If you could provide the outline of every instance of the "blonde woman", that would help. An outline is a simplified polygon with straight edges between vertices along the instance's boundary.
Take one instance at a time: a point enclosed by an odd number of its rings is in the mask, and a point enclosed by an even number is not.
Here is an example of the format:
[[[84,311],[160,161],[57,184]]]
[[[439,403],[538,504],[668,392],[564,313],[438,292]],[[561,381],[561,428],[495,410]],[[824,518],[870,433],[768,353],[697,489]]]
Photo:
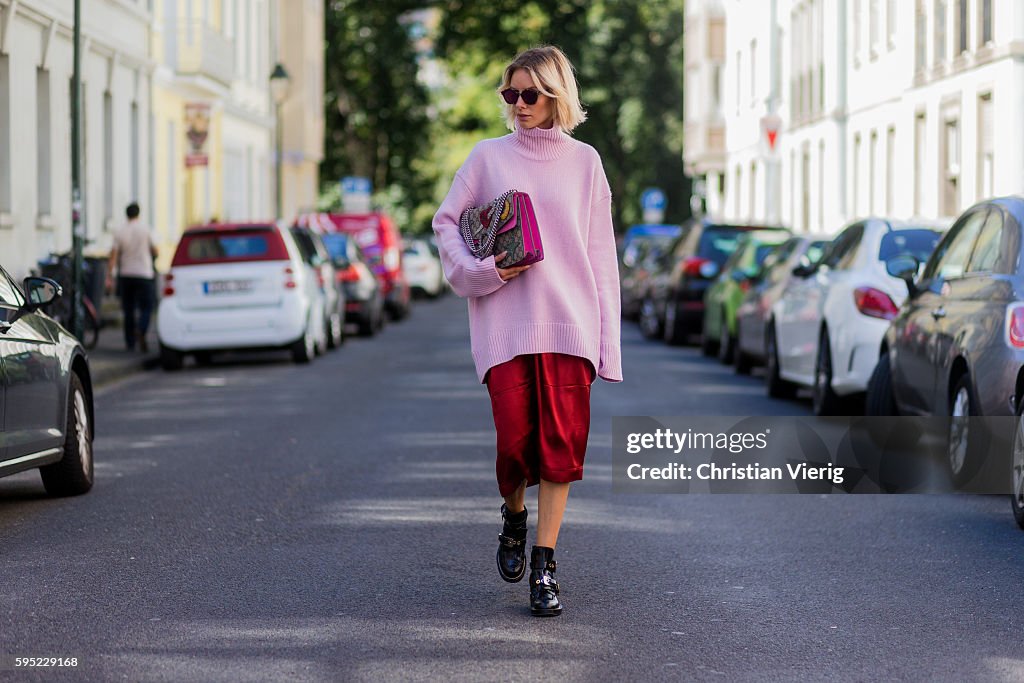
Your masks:
[[[497,437],[496,469],[503,521],[497,554],[498,573],[507,582],[518,582],[525,576],[527,527],[526,488],[539,483],[536,540],[530,559],[531,614],[554,617],[562,612],[553,557],[571,482],[581,480],[590,424],[590,388],[596,375],[610,382],[621,382],[619,286],[610,190],[598,152],[569,135],[585,119],[572,66],[561,50],[547,45],[525,51],[506,67],[499,92],[512,134],[479,142],[456,174],[450,190],[433,221],[445,272],[456,293],[468,299],[472,353],[479,379],[488,386]],[[545,260],[526,267],[497,268],[504,253],[478,260],[474,258],[459,233],[459,217],[465,209],[487,203],[511,188],[531,195],[544,247]]]

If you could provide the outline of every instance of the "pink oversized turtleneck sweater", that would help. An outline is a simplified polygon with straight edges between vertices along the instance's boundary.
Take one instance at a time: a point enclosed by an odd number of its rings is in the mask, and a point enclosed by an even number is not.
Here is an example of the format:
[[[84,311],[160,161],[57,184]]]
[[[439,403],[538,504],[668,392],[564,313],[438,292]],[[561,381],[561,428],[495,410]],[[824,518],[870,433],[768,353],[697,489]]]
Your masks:
[[[472,354],[481,383],[490,368],[522,354],[561,353],[589,359],[601,378],[611,382],[622,381],[620,339],[620,301],[616,246],[611,216],[611,193],[598,153],[590,146],[574,139],[556,126],[550,129],[517,129],[511,135],[479,142],[457,173],[450,190],[433,221],[444,271],[457,295],[468,298]],[[510,188],[529,193],[534,206],[546,258],[506,283],[498,276],[493,255],[478,261],[465,245],[459,231],[459,217],[466,208],[486,204]]]

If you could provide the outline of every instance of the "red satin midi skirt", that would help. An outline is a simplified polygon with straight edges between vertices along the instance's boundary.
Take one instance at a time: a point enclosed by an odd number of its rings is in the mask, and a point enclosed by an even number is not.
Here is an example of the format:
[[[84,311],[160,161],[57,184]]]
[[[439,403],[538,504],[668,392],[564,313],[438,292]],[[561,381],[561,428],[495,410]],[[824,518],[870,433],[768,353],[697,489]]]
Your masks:
[[[590,424],[590,390],[596,374],[591,361],[577,356],[553,353],[520,355],[491,368],[485,378],[491,401],[497,439],[496,472],[500,496],[510,496],[525,479],[529,487],[543,480],[559,483],[581,480]]]

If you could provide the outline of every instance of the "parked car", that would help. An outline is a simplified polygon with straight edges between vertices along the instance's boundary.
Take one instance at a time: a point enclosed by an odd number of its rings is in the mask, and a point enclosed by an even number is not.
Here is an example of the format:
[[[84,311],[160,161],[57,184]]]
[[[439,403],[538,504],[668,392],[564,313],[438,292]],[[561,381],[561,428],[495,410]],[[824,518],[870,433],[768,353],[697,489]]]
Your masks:
[[[738,374],[747,374],[754,365],[764,365],[767,321],[773,305],[780,297],[789,281],[794,277],[793,270],[799,267],[805,269],[817,263],[830,239],[814,239],[808,236],[793,236],[766,257],[760,275],[746,293],[737,310],[736,339],[736,350],[734,356],[734,366]]]
[[[423,239],[413,239],[405,242],[403,249],[403,268],[405,276],[412,290],[433,298],[443,293],[445,286],[445,280],[441,263],[439,256],[435,256],[428,241]]]
[[[793,395],[797,386],[812,387],[814,414],[819,415],[835,414],[845,407],[842,398],[858,395],[865,391],[876,362],[882,337],[907,295],[906,283],[886,269],[893,263],[900,263],[909,257],[921,260],[929,257],[942,232],[934,225],[902,223],[882,218],[870,218],[850,224],[831,242],[821,260],[812,268],[800,269],[773,307],[768,325],[766,345],[768,394],[772,396]]]
[[[643,294],[646,290],[651,267],[656,263],[658,258],[673,241],[681,235],[681,225],[634,225],[627,231],[623,241],[620,268],[621,311],[624,318],[633,320],[639,316]]]
[[[320,235],[309,227],[293,226],[291,232],[306,265],[315,272],[316,281],[323,297],[325,318],[324,322],[326,333],[326,348],[334,349],[344,344],[344,327],[346,307],[345,292],[338,280],[333,260]]]
[[[674,242],[668,255],[651,279],[651,284],[641,305],[641,329],[649,336],[661,335],[669,344],[681,344],[690,336],[699,335],[703,328],[704,294],[719,273],[723,264],[735,250],[740,235],[751,230],[784,230],[774,227],[726,224],[705,219],[692,221],[683,228],[683,234]]]
[[[0,267],[0,383],[0,452],[0,476],[6,476],[38,467],[46,493],[57,497],[87,493],[94,482],[93,446],[94,428],[93,398],[90,369],[84,349],[71,334],[42,311],[61,296],[61,287],[51,279],[31,277],[24,280],[22,290]]]
[[[918,262],[911,258],[892,263],[891,271],[905,279],[911,293],[884,335],[868,390],[865,408],[870,415],[977,416],[1024,416],[1024,203],[1024,197],[1009,197],[981,202],[966,211],[943,238],[915,280]],[[951,420],[947,465],[954,482],[960,485],[972,477],[983,461],[984,445],[972,437],[968,421]],[[1019,524],[1024,528],[1024,444],[1018,427],[1013,452],[1013,510]]]
[[[400,320],[410,313],[411,290],[402,268],[401,237],[399,230],[390,217],[382,213],[371,213],[367,214],[327,214],[336,231],[351,234],[362,249],[371,267],[382,283],[386,309],[393,320]]]
[[[366,259],[355,240],[345,233],[325,233],[323,239],[336,268],[338,282],[343,286],[345,293],[345,322],[357,324],[360,336],[372,336],[383,328],[385,321],[383,290],[380,281],[367,264]]]
[[[736,250],[724,265],[720,274],[705,294],[705,311],[701,346],[705,355],[711,355],[717,352],[721,363],[732,363],[736,345],[737,332],[736,321],[737,312],[744,296],[758,280],[766,257],[790,237],[788,232],[778,230],[749,231],[741,235]]]
[[[161,363],[165,370],[179,370],[187,353],[204,363],[212,352],[229,350],[288,349],[296,363],[307,363],[316,355],[317,347],[325,348],[327,343],[325,297],[319,282],[320,273],[304,260],[300,249],[288,228],[274,223],[240,223],[199,226],[189,229],[181,237],[165,281],[158,311],[158,336],[161,348]]]

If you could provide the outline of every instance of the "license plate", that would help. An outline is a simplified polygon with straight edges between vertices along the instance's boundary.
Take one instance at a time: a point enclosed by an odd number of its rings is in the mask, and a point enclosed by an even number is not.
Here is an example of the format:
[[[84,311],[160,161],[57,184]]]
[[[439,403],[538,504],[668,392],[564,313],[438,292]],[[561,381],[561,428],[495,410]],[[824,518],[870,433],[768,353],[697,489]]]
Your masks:
[[[204,293],[210,295],[232,293],[242,293],[251,291],[253,287],[252,280],[221,280],[219,281],[208,281],[203,283],[203,289]]]

